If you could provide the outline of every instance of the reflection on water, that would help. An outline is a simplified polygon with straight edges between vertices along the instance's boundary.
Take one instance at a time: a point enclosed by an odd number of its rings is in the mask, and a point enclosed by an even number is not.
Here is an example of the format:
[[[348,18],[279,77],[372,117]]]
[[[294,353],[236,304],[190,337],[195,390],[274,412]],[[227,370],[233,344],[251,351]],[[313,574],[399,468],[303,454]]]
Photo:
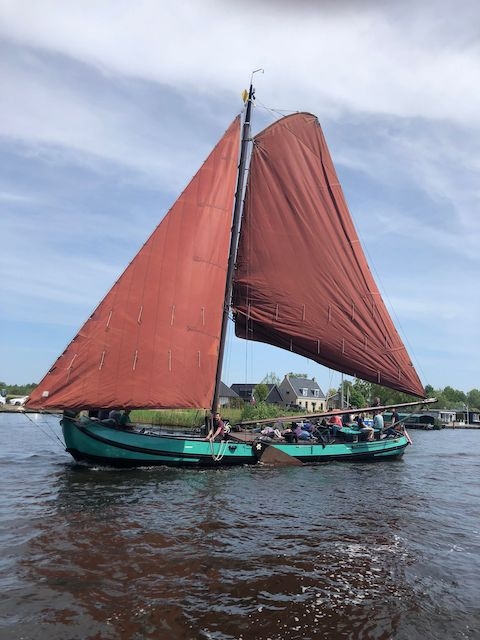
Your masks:
[[[0,638],[6,638],[194,639],[198,638],[278,640],[304,638],[401,640],[480,637],[478,596],[480,491],[477,484],[458,481],[462,477],[476,477],[480,462],[472,447],[480,437],[480,432],[420,432],[403,460],[376,464],[335,464],[288,468],[251,467],[214,471],[162,469],[120,471],[79,467],[39,428],[18,415],[16,424],[5,424],[0,416],[1,439],[8,442],[0,457],[1,476],[6,479],[2,492],[1,565]]]

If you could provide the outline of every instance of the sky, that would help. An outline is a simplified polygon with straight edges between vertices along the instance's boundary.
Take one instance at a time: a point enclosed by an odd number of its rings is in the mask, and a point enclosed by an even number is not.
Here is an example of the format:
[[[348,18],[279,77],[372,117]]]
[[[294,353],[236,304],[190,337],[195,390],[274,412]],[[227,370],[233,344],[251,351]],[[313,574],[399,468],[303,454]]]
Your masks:
[[[479,293],[480,257],[480,5],[475,1],[382,1],[168,0],[82,0],[0,0],[0,380],[10,385],[39,382],[171,206],[243,105],[240,97],[253,75],[256,91],[255,126],[262,127],[283,112],[310,111],[319,117],[371,269],[423,383],[438,389],[449,386],[466,391],[480,387]],[[339,384],[339,375],[296,355],[231,338],[227,347],[223,382],[258,382],[267,374],[304,373],[317,379],[324,391]]]

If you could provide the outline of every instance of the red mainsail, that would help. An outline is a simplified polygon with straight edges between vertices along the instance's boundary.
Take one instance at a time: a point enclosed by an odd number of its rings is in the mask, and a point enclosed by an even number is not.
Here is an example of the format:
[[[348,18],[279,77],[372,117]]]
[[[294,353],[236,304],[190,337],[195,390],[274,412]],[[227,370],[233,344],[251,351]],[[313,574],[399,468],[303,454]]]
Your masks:
[[[210,407],[214,388],[223,307],[232,215],[239,155],[240,123],[237,117],[180,197],[100,304],[31,395],[28,404],[29,408],[99,408],[103,407],[148,408]]]
[[[244,207],[234,283],[233,306],[236,317],[236,335],[246,339],[268,343],[304,356],[335,370],[416,396],[425,397],[424,390],[402,342],[391,320],[369,269],[356,232],[320,126],[315,115],[300,113],[282,118],[255,137]]]

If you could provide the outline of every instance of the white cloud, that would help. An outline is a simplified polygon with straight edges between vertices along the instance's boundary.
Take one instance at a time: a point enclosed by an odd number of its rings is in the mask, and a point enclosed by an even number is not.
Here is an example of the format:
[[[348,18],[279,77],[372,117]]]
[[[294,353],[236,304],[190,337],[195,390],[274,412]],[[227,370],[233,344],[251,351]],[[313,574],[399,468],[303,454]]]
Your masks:
[[[176,3],[172,1],[160,3],[145,0],[134,3],[116,1],[69,3],[54,0],[39,3],[26,0],[13,2],[4,0],[0,5],[3,36],[24,45],[52,51],[92,65],[106,74],[136,77],[175,86],[195,88],[199,94],[212,94],[219,90],[234,92],[242,88],[251,70],[263,66],[268,72],[268,97],[283,98],[285,107],[295,108],[305,102],[321,104],[320,99],[325,98],[337,106],[373,113],[388,113],[406,117],[422,116],[448,119],[459,123],[478,126],[480,97],[472,80],[478,73],[480,56],[475,19],[479,13],[474,3],[467,3],[463,12],[441,12],[437,3],[405,4],[403,12],[394,5],[354,4],[338,11],[313,3],[276,6],[274,2],[252,3],[247,11],[238,3],[214,1]]]
[[[3,228],[1,263],[4,292],[8,290],[10,316],[21,323],[35,315],[41,323],[58,322],[58,309],[65,308],[61,321],[77,327],[83,319],[75,316],[91,310],[126,263],[112,253],[112,246],[119,243],[128,259],[148,235],[241,106],[239,95],[254,68],[264,67],[265,75],[256,75],[257,104],[277,109],[305,109],[320,115],[359,231],[387,291],[395,291],[394,308],[415,335],[409,338],[433,351],[436,343],[453,361],[456,349],[478,362],[475,321],[480,311],[476,287],[479,260],[480,148],[480,95],[475,82],[480,70],[479,26],[480,10],[476,2],[464,1],[461,12],[452,2],[307,2],[177,2],[88,0],[77,4],[54,0],[0,0],[0,73],[3,81],[0,108],[0,199]],[[467,387],[479,386],[466,364],[455,375],[445,363],[444,383]],[[430,364],[435,375],[440,377],[438,364]],[[41,371],[51,363],[38,363]]]
[[[0,135],[10,140],[26,142],[31,149],[48,156],[51,162],[68,162],[90,166],[107,161],[125,166],[130,170],[152,178],[162,176],[165,181],[174,178],[172,167],[191,163],[188,146],[184,145],[176,148],[172,139],[172,130],[158,125],[165,119],[165,112],[159,110],[157,122],[147,116],[148,128],[132,98],[132,94],[115,85],[109,87],[103,95],[93,86],[84,87],[80,81],[68,77],[68,69],[50,68],[48,59],[38,54],[33,65],[24,59],[20,61],[14,56],[0,59],[0,72],[4,86],[8,87],[1,104]],[[92,86],[99,81],[97,76],[85,73]]]

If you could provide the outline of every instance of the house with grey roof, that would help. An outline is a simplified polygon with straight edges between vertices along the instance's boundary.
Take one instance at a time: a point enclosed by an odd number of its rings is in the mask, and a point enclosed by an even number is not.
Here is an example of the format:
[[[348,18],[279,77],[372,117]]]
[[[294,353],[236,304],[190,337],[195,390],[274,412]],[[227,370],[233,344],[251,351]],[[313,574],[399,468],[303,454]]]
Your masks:
[[[283,400],[283,406],[288,407],[296,407],[304,409],[307,412],[317,413],[325,410],[326,399],[325,395],[314,378],[310,379],[301,377],[292,376],[287,374],[278,386],[278,390]]]
[[[237,393],[221,381],[220,380],[219,397],[219,403],[220,407],[230,407],[233,401],[239,397]]]
[[[231,388],[236,394],[239,397],[247,403],[253,403],[259,399],[255,397],[255,389],[258,384],[266,384],[264,383],[232,383]],[[283,405],[283,400],[276,384],[267,383],[266,385],[268,392],[265,401],[270,404],[274,404]]]
[[[254,395],[254,389],[258,383],[233,383],[230,388],[239,397],[247,403],[252,403]]]
[[[270,404],[274,404],[278,405],[283,406],[283,399],[276,384],[267,384],[269,389],[268,394],[266,398],[266,402]]]

